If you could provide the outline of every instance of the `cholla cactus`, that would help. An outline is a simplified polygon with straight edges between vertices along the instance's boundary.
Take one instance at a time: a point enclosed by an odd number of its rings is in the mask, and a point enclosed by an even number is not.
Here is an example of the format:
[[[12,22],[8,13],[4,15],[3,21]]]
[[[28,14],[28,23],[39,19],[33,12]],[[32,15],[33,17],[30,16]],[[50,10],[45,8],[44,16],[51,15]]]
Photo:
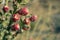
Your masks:
[[[29,2],[25,0],[13,0],[12,3],[14,5],[12,7],[13,7],[13,10],[10,9],[10,7],[8,6],[8,4],[10,0],[7,0],[5,1],[6,4],[5,3],[2,9],[3,12],[0,13],[0,35],[1,35],[1,40],[8,40],[8,39],[11,39],[11,40],[15,38],[15,36],[17,36],[17,34],[22,33],[23,31],[27,31],[28,30],[29,31],[31,29],[31,25],[30,26],[31,22],[35,22],[37,18],[37,16],[36,15],[32,15],[29,13],[29,9],[27,7],[23,7],[21,8],[18,5],[23,5],[24,4],[24,5]],[[23,30],[23,31],[22,30]]]

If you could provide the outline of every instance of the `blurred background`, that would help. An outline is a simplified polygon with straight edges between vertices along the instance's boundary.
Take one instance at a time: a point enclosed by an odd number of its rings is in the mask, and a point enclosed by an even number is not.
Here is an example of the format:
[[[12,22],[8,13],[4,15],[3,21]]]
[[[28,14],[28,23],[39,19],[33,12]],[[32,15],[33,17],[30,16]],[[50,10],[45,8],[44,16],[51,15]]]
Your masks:
[[[60,0],[30,0],[29,3],[28,3],[25,5],[24,6],[28,7],[31,14],[35,14],[38,15],[38,19],[34,25],[34,29],[32,31],[28,31],[21,34],[18,34],[16,38],[13,40],[60,40]],[[0,12],[4,3],[3,1],[1,5],[0,3]],[[10,2],[9,4],[10,8],[12,4]],[[24,5],[20,6],[23,7],[23,6]],[[3,0],[1,0],[1,1],[2,1]],[[12,8],[11,7],[11,9],[12,9]]]

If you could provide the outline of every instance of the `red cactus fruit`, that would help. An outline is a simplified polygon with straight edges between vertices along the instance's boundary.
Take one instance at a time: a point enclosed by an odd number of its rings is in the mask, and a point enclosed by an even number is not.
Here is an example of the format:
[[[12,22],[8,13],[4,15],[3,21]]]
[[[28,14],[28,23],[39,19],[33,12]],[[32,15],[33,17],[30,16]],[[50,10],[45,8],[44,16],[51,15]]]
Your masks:
[[[13,21],[18,21],[20,19],[20,15],[17,13],[18,14],[13,14]]]
[[[25,8],[21,8],[18,12],[19,14],[25,16],[29,13],[28,8],[24,7]]]

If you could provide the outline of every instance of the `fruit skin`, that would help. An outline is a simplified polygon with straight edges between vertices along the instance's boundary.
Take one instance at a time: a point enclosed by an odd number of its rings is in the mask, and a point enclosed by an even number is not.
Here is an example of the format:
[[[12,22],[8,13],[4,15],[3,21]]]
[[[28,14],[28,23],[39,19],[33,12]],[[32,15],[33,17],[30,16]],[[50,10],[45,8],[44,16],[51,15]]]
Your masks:
[[[3,9],[4,12],[8,12],[9,8],[8,6],[4,6]]]
[[[33,22],[37,20],[37,15],[33,15],[30,17],[30,21],[31,21]]]
[[[24,21],[24,23],[28,25],[29,23],[30,25],[30,21],[29,18],[25,18]]]
[[[15,21],[15,22],[19,20],[20,19],[20,15],[17,13],[18,14],[13,14],[13,21]]]
[[[19,14],[25,16],[29,13],[28,8],[24,7],[25,8],[22,8],[19,10],[18,11]]]
[[[23,30],[30,30],[30,28],[28,27],[23,27]]]
[[[15,24],[12,26],[12,30],[19,30],[20,28],[19,24]]]

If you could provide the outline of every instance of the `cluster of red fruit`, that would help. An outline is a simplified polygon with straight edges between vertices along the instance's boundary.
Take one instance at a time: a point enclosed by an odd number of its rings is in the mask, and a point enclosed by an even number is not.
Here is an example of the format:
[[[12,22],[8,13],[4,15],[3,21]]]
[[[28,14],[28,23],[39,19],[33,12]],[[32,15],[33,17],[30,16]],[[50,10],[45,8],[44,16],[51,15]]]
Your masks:
[[[23,16],[25,16],[25,18],[23,20],[24,24],[28,25],[32,22],[36,21],[37,20],[37,16],[35,15],[29,16],[31,17],[26,17],[29,13],[29,12],[28,8],[25,7],[20,9],[16,12],[18,13],[13,14],[12,20],[15,22],[19,20],[21,20],[19,19]],[[19,30],[20,29],[20,25],[18,23],[14,23],[16,24],[12,25],[12,29],[15,30]],[[4,6],[3,9],[4,12],[6,12],[10,9],[9,8],[8,6]],[[23,30],[28,30],[30,28],[25,28],[24,26]]]

